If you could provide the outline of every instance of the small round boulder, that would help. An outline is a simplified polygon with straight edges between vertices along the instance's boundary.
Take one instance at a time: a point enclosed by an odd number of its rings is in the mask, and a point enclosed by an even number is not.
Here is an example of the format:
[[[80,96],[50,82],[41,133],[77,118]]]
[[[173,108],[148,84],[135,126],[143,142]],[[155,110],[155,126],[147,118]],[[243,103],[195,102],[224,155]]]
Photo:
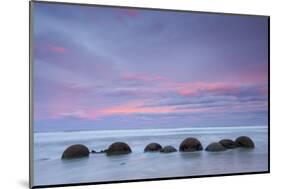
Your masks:
[[[112,144],[111,144],[107,150],[105,152],[107,153],[105,154],[109,156],[112,155],[117,155],[128,154],[132,152],[131,149],[128,144],[127,144],[123,142],[116,142]]]
[[[162,146],[160,144],[156,143],[151,143],[149,144],[145,147],[144,152],[156,152],[161,150],[162,148]]]
[[[223,139],[218,142],[223,146],[228,149],[232,149],[236,147],[235,142],[233,140],[229,139]]]
[[[188,152],[199,151],[203,150],[202,144],[201,143],[198,139],[190,137],[191,138],[187,138],[183,141],[182,142],[180,145],[179,150],[182,152]]]
[[[205,150],[207,151],[216,152],[221,151],[225,151],[226,149],[222,144],[218,142],[214,142],[214,143],[209,144]]]
[[[89,149],[84,145],[80,144],[76,144],[74,145],[73,145],[67,148],[63,153],[61,159],[72,159],[77,158],[88,157],[90,152],[89,153]]]
[[[98,153],[106,153],[107,151],[107,149],[103,150],[102,150]]]
[[[178,150],[172,146],[165,146],[164,148],[159,151],[162,153],[170,153],[175,152]]]
[[[235,145],[238,147],[249,148],[254,148],[255,146],[255,145],[252,139],[246,136],[242,136],[238,137],[235,141]]]

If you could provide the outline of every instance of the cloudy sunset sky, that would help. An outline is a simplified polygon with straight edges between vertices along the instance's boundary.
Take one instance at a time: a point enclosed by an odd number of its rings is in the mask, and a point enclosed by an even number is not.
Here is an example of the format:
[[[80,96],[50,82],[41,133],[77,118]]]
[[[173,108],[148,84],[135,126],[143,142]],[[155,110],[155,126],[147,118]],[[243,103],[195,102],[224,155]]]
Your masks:
[[[34,115],[35,131],[51,131],[97,129],[173,128],[185,127],[214,126],[236,126],[267,125],[268,103],[268,30],[266,17],[225,15],[184,12],[166,12],[154,10],[101,7],[93,7],[43,3],[34,3],[33,59],[34,63]]]

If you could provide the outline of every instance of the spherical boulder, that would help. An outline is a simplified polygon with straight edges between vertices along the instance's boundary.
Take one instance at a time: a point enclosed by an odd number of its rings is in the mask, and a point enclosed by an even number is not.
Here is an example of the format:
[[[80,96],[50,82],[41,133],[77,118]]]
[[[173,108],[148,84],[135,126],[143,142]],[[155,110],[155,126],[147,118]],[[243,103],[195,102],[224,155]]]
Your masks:
[[[97,151],[93,150],[92,149],[91,153],[99,153]]]
[[[128,154],[132,152],[131,149],[128,144],[127,144],[123,142],[116,142],[112,144],[111,144],[107,150],[106,151],[106,155],[110,156],[111,155],[117,155]]]
[[[216,152],[221,151],[225,151],[226,149],[221,143],[217,142],[212,142],[214,143],[209,144],[205,150],[207,151]]]
[[[218,142],[223,146],[228,149],[232,149],[236,147],[236,145],[234,141],[230,139],[223,139]]]
[[[185,141],[184,139],[180,145],[179,150],[182,152],[188,152],[199,151],[203,150],[203,148],[199,140],[195,138],[191,137],[190,138],[186,138]]]
[[[145,147],[144,152],[154,152],[159,151],[163,148],[162,147],[160,144],[156,143],[151,143],[149,144]]]
[[[245,136],[241,136],[239,137],[235,140],[235,144],[237,147],[250,148],[254,148],[255,146],[254,142],[253,141],[250,137]]]
[[[170,153],[175,152],[178,150],[172,146],[166,146],[159,151],[162,153]]]
[[[77,158],[88,157],[90,152],[89,153],[89,149],[84,145],[80,144],[74,144],[76,145],[72,145],[65,150],[62,155],[61,159],[72,159]]]

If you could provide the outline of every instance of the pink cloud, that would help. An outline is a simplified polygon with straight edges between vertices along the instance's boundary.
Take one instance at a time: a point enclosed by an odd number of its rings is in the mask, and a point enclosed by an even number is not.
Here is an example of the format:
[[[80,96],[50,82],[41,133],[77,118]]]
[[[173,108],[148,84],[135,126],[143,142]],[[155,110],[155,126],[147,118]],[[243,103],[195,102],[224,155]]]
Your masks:
[[[147,86],[154,86],[150,91],[154,93],[170,92],[174,92],[180,95],[188,96],[192,96],[197,95],[204,93],[209,93],[215,95],[221,95],[235,93],[239,92],[240,88],[244,86],[249,86],[253,84],[247,84],[249,83],[239,82],[227,82],[229,81],[221,82],[178,82],[171,79],[170,78],[159,75],[150,75],[145,73],[141,74],[137,74],[127,73],[122,75],[122,79],[128,81],[136,81],[141,82]]]
[[[34,106],[41,107],[36,111],[35,119],[45,119],[47,118],[54,119],[71,116],[76,117],[81,117],[79,118],[87,117],[87,113],[88,111],[87,106],[85,106],[88,102],[84,97],[92,91],[91,86],[83,86],[73,83],[61,83],[58,85],[54,85],[53,83],[49,83],[49,87],[53,89],[48,95],[44,97],[44,106],[40,104]],[[93,109],[92,106],[88,108]]]
[[[232,81],[241,82],[250,84],[259,83],[267,83],[268,81],[268,64],[261,63],[257,63],[259,64],[256,64],[249,66],[243,70],[241,70],[238,72],[234,72],[227,75],[225,77],[227,80]]]
[[[106,108],[99,110],[95,110],[87,112],[87,113],[83,112],[83,114],[76,114],[78,117],[83,118],[94,120],[101,117],[111,116],[118,115],[125,115],[144,114],[159,114],[180,113],[189,113],[202,112],[213,111],[211,110],[215,108],[201,107],[196,108],[192,107],[193,108],[178,109],[177,110],[175,106],[162,106],[148,107],[144,106],[146,102],[142,100],[137,100],[133,101],[129,101],[119,105]]]
[[[247,89],[253,87],[254,92],[260,93],[258,95],[267,95],[267,86],[259,86],[236,82],[187,82],[178,82],[159,75],[139,74],[132,74],[126,73],[121,78],[126,81],[130,81],[132,80],[142,82],[141,89],[134,85],[132,90],[130,85],[125,91],[130,95],[132,93],[143,93],[146,95],[139,95],[137,100],[125,100],[119,101],[119,105],[98,107],[92,106],[87,101],[83,101],[84,94],[90,94],[92,90],[90,86],[81,86],[73,84],[62,85],[58,91],[49,97],[48,108],[48,113],[51,118],[59,118],[69,116],[94,120],[103,117],[115,115],[128,115],[153,113],[162,114],[170,113],[205,112],[222,112],[228,109],[235,110],[242,110],[246,107],[253,109],[258,109],[261,104],[241,104],[210,107],[206,106],[197,107],[188,105],[181,109],[172,104],[157,106],[147,106],[147,104],[152,104],[156,102],[150,96],[158,97],[175,94],[188,97],[189,96],[195,97],[203,95],[206,96],[214,96],[237,95],[238,99],[242,88],[243,89]],[[105,98],[101,97],[98,100],[99,104]],[[97,96],[93,96],[97,101]],[[117,89],[118,94],[121,93]]]
[[[139,15],[139,11],[135,9],[123,9],[122,11],[124,15],[132,17],[135,17]]]
[[[125,103],[119,105],[105,108],[97,110],[95,109],[90,110],[86,111],[76,111],[72,108],[66,112],[67,108],[60,109],[59,111],[54,114],[58,115],[60,117],[69,116],[73,116],[81,118],[95,120],[98,118],[107,116],[118,115],[128,115],[140,113],[168,113],[174,111],[169,107],[165,107],[145,108],[140,106],[144,105],[144,101],[140,100],[134,100],[136,101],[123,102]],[[63,103],[65,102],[60,102]]]
[[[50,44],[46,46],[48,47],[47,48],[52,51],[58,53],[65,53],[66,49],[63,47],[55,45]]]
[[[145,91],[151,94],[164,93],[170,92],[185,96],[212,95],[237,95],[243,90],[253,88],[250,90],[257,90],[260,94],[264,95],[268,92],[267,87],[262,81],[257,80],[259,74],[253,74],[252,78],[254,80],[246,80],[249,82],[243,81],[245,80],[229,81],[228,80],[221,82],[178,82],[167,77],[159,75],[150,75],[145,73],[139,74],[125,73],[127,74],[123,74],[122,79],[126,81],[136,81],[141,83],[149,89]],[[260,73],[257,71],[253,71],[253,73]],[[144,91],[139,91],[140,93]],[[263,70],[262,69],[257,70]]]
[[[146,101],[140,100],[136,101],[131,101],[127,103],[101,110],[100,113],[102,115],[108,115],[121,114],[125,114],[144,113],[167,113],[172,111],[172,108],[170,107],[152,107],[154,108],[148,107],[144,107],[142,106],[146,103],[144,102]]]
[[[211,83],[201,82],[198,82],[194,83],[187,83],[175,84],[178,85],[178,89],[177,90],[178,94],[183,95],[195,95],[203,92],[205,93],[224,94],[234,93],[238,91],[240,86],[236,84],[224,82]]]
[[[137,18],[135,17],[139,16],[139,10],[133,9],[127,8],[129,9],[123,8],[122,9],[118,9],[116,12],[116,16],[117,20],[123,23],[125,23],[125,20],[128,18]]]
[[[264,86],[260,88],[259,91],[261,95],[268,95],[268,86]]]
[[[57,54],[62,54],[66,52],[66,48],[63,47],[55,44],[46,43],[48,44],[40,43],[42,44],[37,44],[35,48],[39,50],[39,51],[52,52],[59,53]]]

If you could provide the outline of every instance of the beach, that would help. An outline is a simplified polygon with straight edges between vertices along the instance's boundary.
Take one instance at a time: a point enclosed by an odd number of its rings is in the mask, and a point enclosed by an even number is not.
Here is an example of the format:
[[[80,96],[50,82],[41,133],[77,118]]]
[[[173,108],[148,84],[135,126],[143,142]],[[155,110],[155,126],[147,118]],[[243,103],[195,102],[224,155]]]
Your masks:
[[[267,126],[238,126],[236,127],[207,127],[164,129],[139,129],[117,130],[80,131],[62,132],[44,132],[34,134],[34,186],[43,185],[64,184],[111,181],[139,179],[143,179],[175,177],[237,173],[255,172],[268,171],[268,130]],[[204,149],[212,142],[216,142],[222,139],[226,138],[234,140],[238,137],[244,135],[251,137],[255,143],[255,149],[245,149],[241,148],[233,149],[221,152],[209,152],[205,151],[191,152],[177,152],[165,154],[157,152],[151,153],[144,153],[143,151],[146,145],[152,142],[156,142],[164,146],[171,145],[178,149],[181,142],[188,137],[196,137],[202,144]],[[61,160],[61,156],[64,150],[69,146],[73,144],[81,144],[85,145],[91,150],[99,151],[108,148],[109,145],[117,141],[125,142],[132,148],[132,153],[126,155],[110,156],[103,154],[95,154],[91,153],[89,157],[65,161]]]

